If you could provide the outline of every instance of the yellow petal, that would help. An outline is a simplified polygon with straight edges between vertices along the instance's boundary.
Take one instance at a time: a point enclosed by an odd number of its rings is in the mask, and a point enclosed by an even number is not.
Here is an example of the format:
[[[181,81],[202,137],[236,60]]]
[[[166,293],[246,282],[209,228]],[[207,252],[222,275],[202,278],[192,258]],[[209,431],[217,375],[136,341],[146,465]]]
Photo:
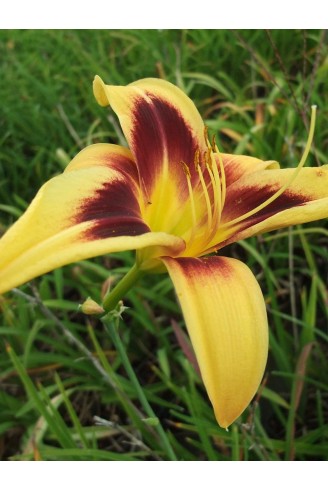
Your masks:
[[[172,228],[172,221],[177,222],[177,216],[182,216],[182,208],[189,199],[189,194],[185,170],[186,167],[190,175],[191,184],[194,189],[199,182],[199,176],[194,164],[197,153],[202,159],[207,150],[207,145],[204,135],[204,124],[198,111],[188,96],[177,87],[167,81],[156,79],[143,79],[126,86],[115,86],[105,85],[100,78],[96,77],[94,83],[94,93],[97,100],[101,105],[110,105],[118,116],[124,133],[139,170],[141,188],[143,192],[145,205],[143,216],[153,231],[165,230],[169,232]]]
[[[279,163],[275,161],[264,161],[254,157],[242,155],[237,155],[221,153],[219,154],[215,154],[216,161],[219,162],[220,157],[222,159],[223,167],[224,168],[226,185],[227,187],[231,185],[239,179],[247,174],[260,171],[260,170],[271,169],[279,168]],[[218,169],[220,166],[218,163]]]
[[[7,232],[0,240],[0,294],[53,269],[73,262],[112,252],[150,247],[158,247],[160,254],[168,246],[167,250],[184,247],[182,240],[164,233],[151,233],[149,228],[141,218],[139,204],[139,188],[136,181],[136,168],[128,150],[114,145],[93,145],[82,151],[72,162],[64,173],[48,181],[40,190],[25,213]]]
[[[224,242],[219,245],[223,246],[229,243],[255,235],[293,225],[310,222],[328,217],[328,165],[315,168],[303,168],[295,179],[289,186],[284,193],[267,206],[244,219],[238,220],[242,216],[263,203],[289,181],[295,169],[269,170],[256,172],[246,175],[230,186],[227,190],[226,200],[222,215],[221,229],[217,233],[218,238],[225,236]],[[238,222],[233,223],[236,218]]]
[[[262,293],[254,276],[247,266],[238,260],[224,257],[194,258],[182,258],[176,259],[164,257],[163,260],[173,281],[199,365],[204,383],[215,412],[219,424],[225,428],[238,418],[248,405],[257,391],[262,378],[266,363],[268,348],[268,331],[266,309]]]

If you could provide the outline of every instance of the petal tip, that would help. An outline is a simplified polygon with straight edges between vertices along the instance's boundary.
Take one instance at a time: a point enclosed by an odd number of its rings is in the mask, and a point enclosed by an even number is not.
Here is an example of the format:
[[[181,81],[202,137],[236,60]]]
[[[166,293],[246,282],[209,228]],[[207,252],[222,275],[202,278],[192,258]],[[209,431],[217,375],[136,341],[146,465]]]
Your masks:
[[[239,413],[222,413],[222,410],[218,411],[219,410],[215,410],[215,417],[220,427],[228,431],[229,427],[237,420],[243,411],[243,410]]]
[[[102,79],[97,75],[96,75],[93,82],[93,92],[96,99],[99,105],[105,107],[109,105],[109,101],[106,92],[106,87]]]

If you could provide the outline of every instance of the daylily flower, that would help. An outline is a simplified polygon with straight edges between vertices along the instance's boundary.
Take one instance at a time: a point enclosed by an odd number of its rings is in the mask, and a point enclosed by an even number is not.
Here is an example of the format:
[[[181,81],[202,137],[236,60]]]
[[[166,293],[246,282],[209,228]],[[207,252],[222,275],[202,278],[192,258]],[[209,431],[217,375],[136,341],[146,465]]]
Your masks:
[[[126,86],[107,86],[96,76],[94,83],[94,95],[101,106],[110,105],[119,118],[129,148],[110,144],[95,144],[81,151],[71,162],[62,175],[54,177],[42,187],[25,213],[0,240],[0,292],[4,292],[33,278],[63,265],[108,253],[136,249],[136,265],[104,300],[103,307],[106,311],[114,307],[141,274],[167,271],[172,279],[199,365],[203,381],[220,425],[226,428],[243,412],[258,389],[265,368],[268,349],[268,329],[265,303],[259,285],[250,269],[242,261],[212,254],[226,245],[241,239],[279,228],[328,217],[328,167],[302,168],[310,147],[314,126],[312,121],[309,139],[302,160],[296,169],[279,169],[278,163],[245,156],[221,154],[214,141],[210,141],[201,118],[194,104],[180,89],[165,81],[156,79],[144,79]]]

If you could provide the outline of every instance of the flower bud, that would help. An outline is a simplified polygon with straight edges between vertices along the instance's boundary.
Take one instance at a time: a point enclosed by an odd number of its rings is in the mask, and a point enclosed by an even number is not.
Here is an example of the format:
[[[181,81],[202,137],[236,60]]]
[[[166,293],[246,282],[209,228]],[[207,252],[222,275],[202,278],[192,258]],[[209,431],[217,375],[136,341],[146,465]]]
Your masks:
[[[97,303],[92,299],[89,296],[80,307],[80,309],[84,314],[91,315],[99,315],[105,313],[105,310]]]

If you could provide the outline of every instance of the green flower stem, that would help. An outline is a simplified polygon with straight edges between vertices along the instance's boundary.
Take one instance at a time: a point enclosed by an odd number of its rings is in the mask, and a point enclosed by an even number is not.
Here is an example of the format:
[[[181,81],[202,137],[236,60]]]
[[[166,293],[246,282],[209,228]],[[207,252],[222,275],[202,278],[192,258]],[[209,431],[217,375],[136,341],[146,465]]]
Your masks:
[[[120,301],[136,282],[144,273],[144,271],[141,271],[137,265],[138,264],[134,264],[134,265],[129,271],[114,288],[113,290],[108,292],[104,298],[102,306],[106,312],[113,310],[117,305],[119,301]]]
[[[158,420],[154,412],[147,399],[131,364],[123,343],[118,332],[118,327],[119,319],[117,316],[116,318],[109,314],[103,317],[102,320],[108,331],[115,347],[119,354],[125,369],[131,381],[143,408],[148,417],[157,421]],[[177,459],[167,435],[159,421],[154,426],[159,436],[163,446],[165,448],[170,459],[176,461]]]

